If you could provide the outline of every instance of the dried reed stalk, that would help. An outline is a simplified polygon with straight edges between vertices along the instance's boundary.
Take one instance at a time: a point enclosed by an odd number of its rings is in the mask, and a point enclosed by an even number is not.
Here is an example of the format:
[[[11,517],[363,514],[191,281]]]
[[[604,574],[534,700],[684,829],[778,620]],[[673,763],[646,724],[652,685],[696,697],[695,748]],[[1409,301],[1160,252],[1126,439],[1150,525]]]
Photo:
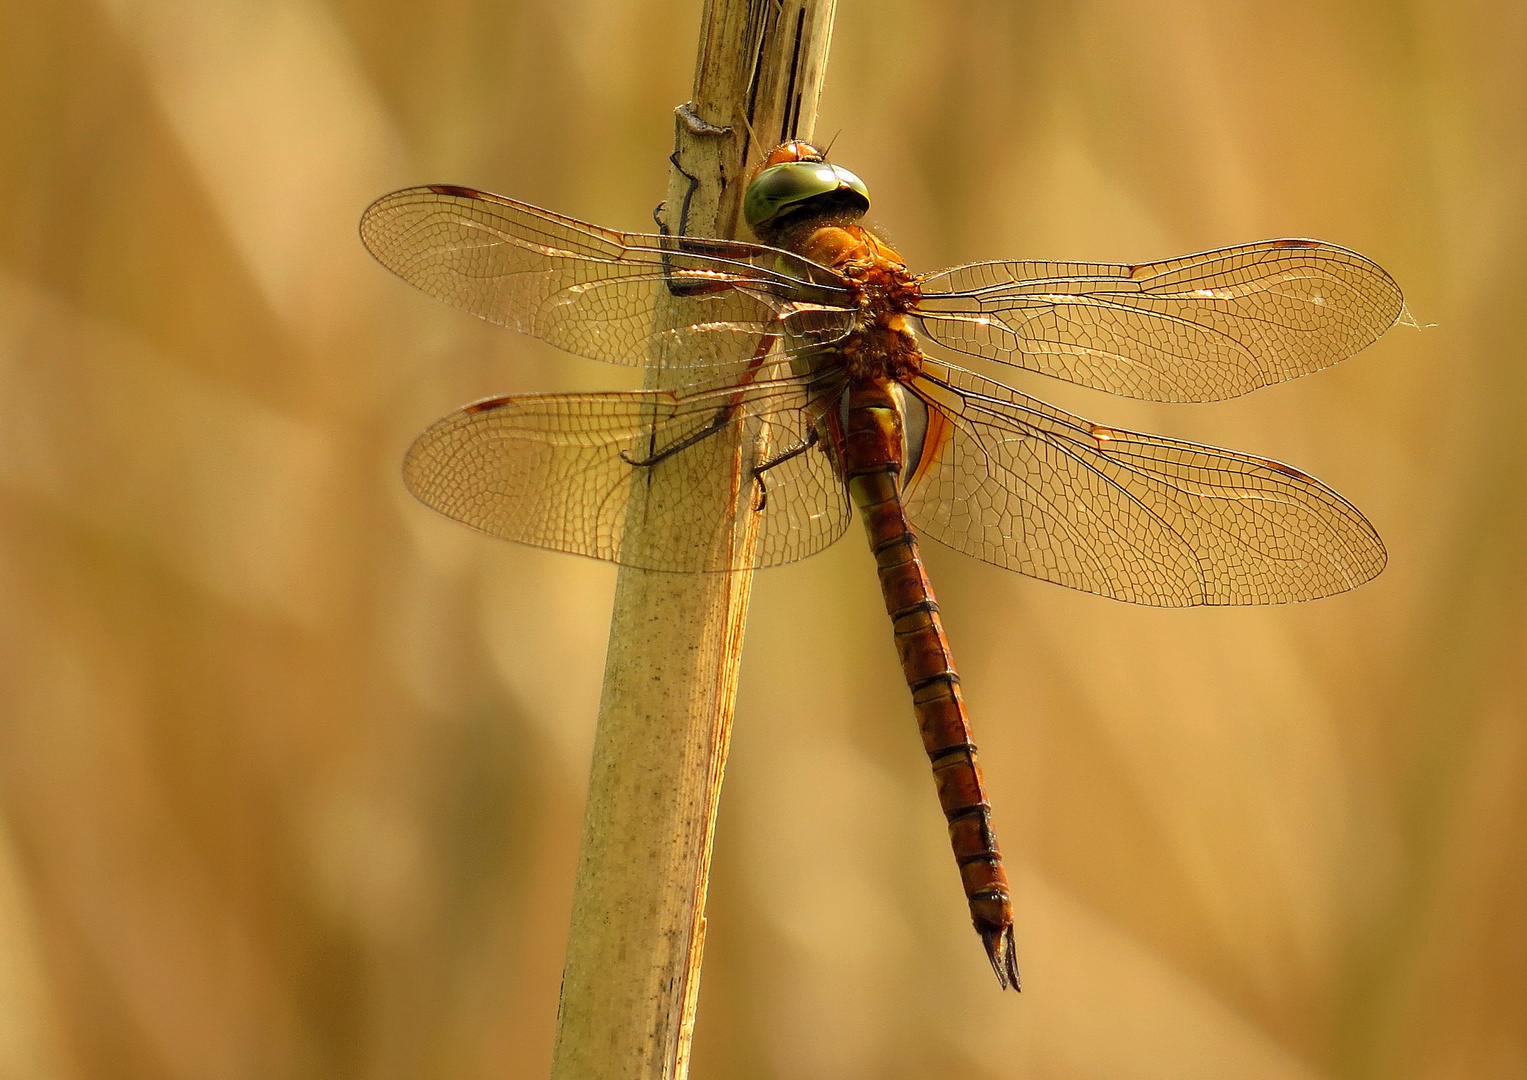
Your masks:
[[[687,1073],[705,929],[704,910],[716,811],[732,718],[751,573],[673,575],[624,568],[618,579],[562,990],[552,1080],[681,1080]],[[777,141],[811,137],[832,26],[834,0],[708,0],[704,9],[693,100],[678,110],[675,163],[664,214],[669,233],[734,237],[748,170]],[[740,522],[723,542],[744,556],[754,539],[735,503],[752,498],[750,478],[737,473],[736,463],[753,459],[733,440],[718,435],[684,452],[712,455],[720,479],[703,520]],[[632,509],[626,531],[671,528],[661,510],[675,496],[662,490],[662,470],[654,470]],[[648,380],[651,388],[675,385],[676,376],[659,370]]]

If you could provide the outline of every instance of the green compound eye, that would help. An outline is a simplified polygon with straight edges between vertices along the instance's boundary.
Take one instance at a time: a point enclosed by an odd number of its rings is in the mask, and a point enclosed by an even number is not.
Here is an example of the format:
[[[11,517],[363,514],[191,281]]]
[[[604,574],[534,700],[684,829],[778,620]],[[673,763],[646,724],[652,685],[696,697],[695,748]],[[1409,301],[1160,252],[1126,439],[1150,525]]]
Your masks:
[[[820,161],[807,162],[789,162],[765,168],[753,180],[745,195],[743,209],[746,222],[753,228],[771,223],[787,212],[813,200],[829,200],[857,210],[857,217],[868,211],[870,203],[867,187],[861,179],[846,169]]]

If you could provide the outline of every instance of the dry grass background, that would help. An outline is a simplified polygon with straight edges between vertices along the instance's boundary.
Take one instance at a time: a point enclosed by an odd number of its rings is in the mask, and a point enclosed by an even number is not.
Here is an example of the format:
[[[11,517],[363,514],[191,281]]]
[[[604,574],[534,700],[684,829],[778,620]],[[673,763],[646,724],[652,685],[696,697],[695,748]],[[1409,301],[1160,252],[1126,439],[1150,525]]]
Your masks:
[[[813,561],[759,576],[720,833],[693,1075],[733,1080],[1042,1077],[1120,1080],[1527,1077],[1527,10],[1520,2],[1408,0],[1273,4],[1108,0],[944,5],[843,0],[820,129],[877,194],[876,218],[917,268],[996,256],[1143,260],[1272,235],[1316,235],[1369,253],[1398,277],[1426,331],[1400,329],[1342,368],[1219,406],[1150,406],[1025,379],[1020,384],[1092,417],[1280,456],[1327,479],[1369,512],[1390,545],[1389,570],[1355,594],[1293,608],[1183,612],[1130,609],[930,551],[1018,889],[1023,996],[999,995],[968,925],[866,552],[855,538]],[[542,1077],[547,1071],[612,569],[481,539],[412,503],[397,470],[411,435],[457,403],[495,392],[620,386],[624,374],[564,356],[430,302],[370,263],[354,232],[365,203],[393,187],[434,180],[483,186],[603,223],[640,228],[663,190],[673,108],[688,91],[699,1],[573,0],[4,0],[0,24],[0,1078]]]

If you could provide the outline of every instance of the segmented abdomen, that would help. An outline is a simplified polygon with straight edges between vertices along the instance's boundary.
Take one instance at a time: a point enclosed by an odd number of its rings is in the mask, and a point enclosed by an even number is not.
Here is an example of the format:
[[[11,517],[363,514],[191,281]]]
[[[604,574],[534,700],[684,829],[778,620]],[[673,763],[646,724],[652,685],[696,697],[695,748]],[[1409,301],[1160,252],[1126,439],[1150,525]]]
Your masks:
[[[839,455],[844,478],[863,516],[902,665],[933,774],[973,920],[1002,986],[1019,988],[1013,938],[1011,901],[959,682],[934,596],[900,497],[899,482],[903,456],[900,413],[890,387],[881,380],[865,380],[850,387]]]

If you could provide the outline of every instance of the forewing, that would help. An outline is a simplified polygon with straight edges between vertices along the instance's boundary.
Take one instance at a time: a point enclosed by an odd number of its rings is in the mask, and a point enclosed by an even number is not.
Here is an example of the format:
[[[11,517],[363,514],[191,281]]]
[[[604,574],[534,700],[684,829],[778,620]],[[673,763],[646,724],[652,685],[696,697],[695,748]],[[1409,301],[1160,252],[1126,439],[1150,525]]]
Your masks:
[[[823,450],[816,446],[766,471],[767,497],[763,500],[754,474],[757,464],[805,441],[810,425],[803,386],[790,380],[681,396],[656,391],[499,397],[467,406],[439,420],[415,441],[404,462],[405,483],[420,500],[443,514],[496,537],[647,569],[681,572],[730,570],[790,563],[820,550],[842,535],[850,515],[845,491]],[[739,559],[732,551],[733,526],[756,525],[757,539],[751,558]],[[629,463],[647,460],[716,425],[716,433],[649,466]],[[656,527],[628,530],[633,501],[656,520]],[[755,456],[725,451],[741,430]]]
[[[1370,523],[1335,491],[1285,464],[1220,449],[1095,425],[970,372],[930,370],[914,386],[936,408],[931,458],[910,484],[904,501],[920,532],[969,555],[1035,577],[1125,601],[1162,606],[1265,604],[1314,599],[1349,589],[1375,576],[1385,564],[1385,548]]]
[[[1312,240],[1271,240],[1142,265],[1047,262],[992,262],[972,264],[926,275],[917,314],[928,337],[947,348],[1119,394],[1162,401],[1209,401],[1233,397],[1324,368],[1358,352],[1382,335],[1403,313],[1402,291],[1381,267],[1349,249]]]
[[[794,345],[807,344],[797,324],[807,311],[812,335],[830,340],[847,328],[849,314],[839,306],[848,297],[831,271],[789,253],[755,244],[620,233],[487,193],[459,187],[433,186],[402,190],[379,199],[362,215],[361,234],[365,245],[383,265],[428,294],[485,319],[525,332],[573,353],[610,363],[703,368],[746,364],[767,349],[764,337],[787,331]]]

